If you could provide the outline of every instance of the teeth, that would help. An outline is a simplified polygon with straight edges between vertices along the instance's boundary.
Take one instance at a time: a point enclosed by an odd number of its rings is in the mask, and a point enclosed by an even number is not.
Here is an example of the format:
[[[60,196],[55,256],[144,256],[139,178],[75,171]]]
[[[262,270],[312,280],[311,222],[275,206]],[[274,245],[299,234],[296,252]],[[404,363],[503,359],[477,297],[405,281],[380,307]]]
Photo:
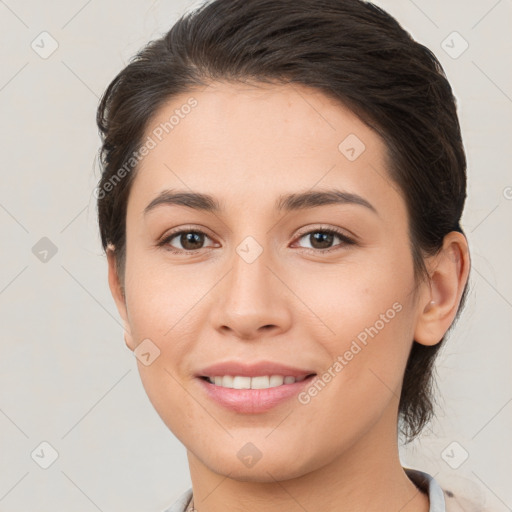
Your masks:
[[[291,384],[295,382],[300,382],[306,378],[305,376],[297,378],[290,376],[284,376],[278,375],[250,377],[242,376],[233,376],[227,375],[225,376],[220,376],[208,377],[209,382],[218,386],[236,389],[265,389],[280,386],[284,384]]]

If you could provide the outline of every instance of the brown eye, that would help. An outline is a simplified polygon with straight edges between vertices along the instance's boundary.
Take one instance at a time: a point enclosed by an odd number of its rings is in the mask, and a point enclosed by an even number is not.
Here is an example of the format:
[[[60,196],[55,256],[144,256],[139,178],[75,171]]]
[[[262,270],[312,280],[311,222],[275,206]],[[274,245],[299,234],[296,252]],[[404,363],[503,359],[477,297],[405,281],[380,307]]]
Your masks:
[[[181,233],[179,236],[179,241],[184,249],[189,250],[195,250],[201,248],[202,244],[204,244],[204,234],[196,232],[189,232],[185,233]]]
[[[309,239],[311,244],[313,248],[320,249],[325,249],[330,247],[336,235],[330,233],[322,232],[316,232],[309,235]]]
[[[352,245],[356,243],[353,240],[337,230],[331,229],[318,229],[316,230],[310,231],[300,236],[299,240],[306,239],[310,244],[310,246],[304,248],[327,252],[328,250],[333,250],[346,245]],[[337,238],[342,242],[332,246],[333,242]]]
[[[204,246],[205,240],[209,238],[204,232],[196,230],[183,230],[181,231],[175,232],[167,237],[159,244],[172,252],[178,253],[183,252],[191,252],[202,249],[207,246]]]

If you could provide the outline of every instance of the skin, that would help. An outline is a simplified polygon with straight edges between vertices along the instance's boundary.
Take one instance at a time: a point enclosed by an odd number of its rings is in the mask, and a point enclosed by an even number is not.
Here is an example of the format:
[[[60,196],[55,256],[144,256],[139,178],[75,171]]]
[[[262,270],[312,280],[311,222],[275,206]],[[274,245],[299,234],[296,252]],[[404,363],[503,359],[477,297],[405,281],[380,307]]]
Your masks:
[[[233,510],[277,512],[299,510],[429,511],[428,499],[406,476],[398,458],[397,411],[403,374],[413,339],[428,346],[438,343],[453,321],[469,271],[468,247],[464,235],[454,232],[446,236],[442,251],[427,261],[431,281],[415,284],[407,230],[408,220],[404,199],[386,171],[384,142],[345,107],[312,88],[285,85],[212,83],[209,87],[171,98],[149,122],[147,134],[193,96],[199,104],[142,160],[131,189],[127,210],[125,296],[121,293],[122,276],[117,275],[113,248],[108,249],[109,284],[125,327],[125,342],[132,351],[147,337],[160,349],[160,355],[148,367],[138,361],[141,379],[150,400],[166,425],[187,448],[196,510],[202,512]],[[263,414],[240,414],[224,408],[207,397],[194,376],[199,369],[216,362],[270,360],[315,371],[320,376],[349,348],[357,335],[372,325],[396,302],[403,308],[306,406],[293,398]],[[275,210],[274,203],[280,194],[333,188],[359,194],[379,212],[355,204],[331,204],[288,213]],[[162,205],[143,215],[144,208],[165,188],[208,193],[220,202],[224,210],[215,214],[177,205]],[[176,255],[157,243],[178,227],[199,229],[207,235],[196,244],[199,249],[191,256],[179,235],[166,244],[182,252]],[[322,228],[336,228],[357,241],[350,246],[335,236],[330,245],[319,245],[311,235]],[[350,162],[337,146],[351,133],[365,144],[365,151]],[[235,249],[249,235],[264,249],[260,256],[249,265]],[[249,441],[262,453],[262,458],[249,469],[236,454]]]

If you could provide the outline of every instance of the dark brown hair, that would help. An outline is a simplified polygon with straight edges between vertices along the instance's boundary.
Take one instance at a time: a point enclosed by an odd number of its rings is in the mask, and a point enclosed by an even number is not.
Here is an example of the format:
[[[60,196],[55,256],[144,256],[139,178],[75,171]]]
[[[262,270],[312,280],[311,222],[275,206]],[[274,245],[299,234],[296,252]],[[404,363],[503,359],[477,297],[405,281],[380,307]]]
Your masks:
[[[97,111],[97,122],[102,140],[100,155],[102,174],[96,193],[102,248],[113,245],[120,279],[124,280],[126,210],[130,187],[137,169],[132,157],[140,149],[149,121],[163,104],[174,96],[217,81],[289,84],[299,84],[309,86],[339,100],[381,136],[386,144],[389,176],[406,201],[409,218],[410,245],[414,263],[416,282],[428,278],[424,257],[439,252],[445,235],[452,231],[462,232],[460,221],[466,196],[466,162],[454,97],[441,65],[430,50],[413,40],[394,18],[372,3],[357,0],[217,0],[204,4],[180,18],[166,35],[147,44],[113,80],[105,91]],[[404,376],[399,406],[400,430],[408,442],[420,433],[433,415],[433,363],[446,335],[434,347],[413,343]],[[457,319],[466,299],[467,284],[457,312]],[[132,170],[125,165],[132,161]]]

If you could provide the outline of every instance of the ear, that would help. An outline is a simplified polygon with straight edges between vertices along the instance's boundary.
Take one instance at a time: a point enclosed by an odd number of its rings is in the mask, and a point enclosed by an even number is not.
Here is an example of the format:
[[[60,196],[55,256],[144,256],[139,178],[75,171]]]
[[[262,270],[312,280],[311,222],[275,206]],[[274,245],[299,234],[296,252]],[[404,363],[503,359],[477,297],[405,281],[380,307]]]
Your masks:
[[[116,266],[116,257],[114,248],[115,247],[109,244],[106,251],[108,263],[108,280],[111,293],[124,324],[124,338],[126,346],[132,351],[136,348],[133,342],[128,315],[125,296],[123,288],[121,284],[121,280],[118,274]]]
[[[434,345],[439,343],[455,319],[460,301],[469,275],[470,261],[467,240],[462,233],[452,231],[445,236],[441,250],[426,263],[429,269],[430,281],[423,288],[418,304],[418,315],[414,335],[414,340],[423,345]]]

